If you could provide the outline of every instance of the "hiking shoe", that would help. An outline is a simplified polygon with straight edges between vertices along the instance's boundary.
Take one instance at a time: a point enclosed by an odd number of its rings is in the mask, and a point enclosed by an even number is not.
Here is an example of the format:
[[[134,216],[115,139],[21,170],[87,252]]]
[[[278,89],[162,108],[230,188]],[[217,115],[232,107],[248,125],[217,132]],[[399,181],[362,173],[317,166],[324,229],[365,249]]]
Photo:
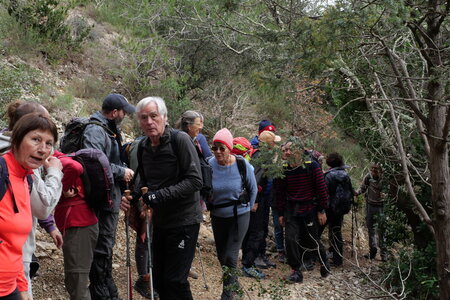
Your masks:
[[[290,283],[302,283],[303,281],[303,276],[301,272],[302,271],[292,270],[292,273],[286,278],[285,279]]]
[[[193,270],[195,269],[191,268],[190,268],[188,276],[194,279],[198,279],[199,277],[198,273]]]
[[[278,251],[277,258],[278,262],[282,263],[286,263],[286,256],[284,251],[280,251],[279,253]]]
[[[134,289],[143,297],[149,299],[151,299],[151,294],[149,276],[147,273],[146,275],[140,276],[139,277],[137,281],[135,282]],[[153,292],[154,300],[159,299],[159,296],[156,290],[154,288]]]
[[[255,259],[255,262],[254,263],[257,268],[266,269],[270,268],[269,267],[265,261],[259,256]]]
[[[334,267],[339,267],[343,265],[343,261],[342,260],[340,261],[332,261],[330,265]]]
[[[376,256],[376,254],[366,254],[362,256],[367,259],[374,260]]]
[[[269,268],[276,268],[276,264],[270,260],[267,256],[268,255],[261,255],[261,257],[262,259]]]
[[[325,278],[329,276],[330,274],[330,269],[329,265],[324,266],[323,264],[320,268],[320,273],[322,278]]]
[[[248,277],[250,277],[258,279],[262,279],[266,277],[266,275],[262,272],[256,268],[254,267],[248,267],[243,266],[243,270],[244,274]]]

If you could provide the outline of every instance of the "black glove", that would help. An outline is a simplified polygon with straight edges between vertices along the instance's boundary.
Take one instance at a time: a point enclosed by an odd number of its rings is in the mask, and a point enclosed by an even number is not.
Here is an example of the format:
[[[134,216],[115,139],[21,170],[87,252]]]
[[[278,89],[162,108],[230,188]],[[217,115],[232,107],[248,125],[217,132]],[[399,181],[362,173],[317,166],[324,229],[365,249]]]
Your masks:
[[[160,201],[159,197],[158,197],[156,192],[148,192],[144,194],[143,193],[142,198],[145,204],[153,208],[156,204],[157,205]]]
[[[133,191],[130,195],[132,196],[132,199],[130,201],[130,205],[136,205],[134,204],[138,203],[138,201],[141,196],[142,195],[138,192]]]

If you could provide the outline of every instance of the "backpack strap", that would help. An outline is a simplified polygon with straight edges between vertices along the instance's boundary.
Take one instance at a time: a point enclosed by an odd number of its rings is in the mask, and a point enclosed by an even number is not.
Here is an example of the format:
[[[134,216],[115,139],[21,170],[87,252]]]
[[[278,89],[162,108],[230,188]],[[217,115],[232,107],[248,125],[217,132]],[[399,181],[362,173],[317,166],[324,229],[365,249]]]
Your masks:
[[[149,137],[144,137],[138,144],[137,155],[138,167],[137,165],[136,171],[134,174],[132,182],[134,182],[134,184],[138,174],[140,177],[141,183],[147,184],[146,183],[145,175],[142,169],[142,160],[143,150],[144,144],[148,138]]]
[[[170,141],[172,149],[175,155],[178,157],[178,141],[177,137],[180,131],[180,130],[175,129],[171,128],[170,131],[171,134]]]
[[[1,167],[0,174],[0,201],[2,200],[8,189],[10,190],[13,204],[13,207],[14,213],[19,213],[18,208],[15,200],[14,193],[12,189],[11,183],[9,179],[9,175],[8,168],[6,162],[6,161],[3,156],[0,156],[0,169]],[[27,175],[27,179],[28,181],[28,177]]]
[[[2,200],[8,188],[9,184],[9,176],[8,169],[6,163],[6,162],[3,156],[0,156],[0,201]]]
[[[31,174],[29,174],[27,175],[27,179],[29,191],[30,195],[31,194],[33,187],[33,178]]]
[[[238,169],[241,178],[242,186],[242,187],[247,189],[248,190],[247,174],[247,170],[246,163],[244,158],[240,156],[235,156]]]
[[[95,125],[102,127],[109,135],[115,138],[116,136],[116,134],[106,125],[98,120],[94,118],[90,118],[88,122],[85,124],[85,128],[88,125],[92,124]]]

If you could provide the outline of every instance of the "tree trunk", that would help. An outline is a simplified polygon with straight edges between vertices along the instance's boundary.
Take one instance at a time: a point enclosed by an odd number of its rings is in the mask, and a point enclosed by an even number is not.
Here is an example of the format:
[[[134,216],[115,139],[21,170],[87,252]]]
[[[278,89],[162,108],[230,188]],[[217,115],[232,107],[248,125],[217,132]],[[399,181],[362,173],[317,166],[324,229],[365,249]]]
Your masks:
[[[441,137],[442,130],[446,115],[446,109],[444,105],[433,109],[430,115],[430,121],[428,127],[428,133],[433,137],[429,138],[431,146],[430,167],[432,190],[432,197],[434,217],[433,224],[435,231],[435,235],[437,251],[437,257],[436,262],[439,279],[440,295],[440,299],[446,300],[450,299],[450,185],[448,155],[448,144]]]

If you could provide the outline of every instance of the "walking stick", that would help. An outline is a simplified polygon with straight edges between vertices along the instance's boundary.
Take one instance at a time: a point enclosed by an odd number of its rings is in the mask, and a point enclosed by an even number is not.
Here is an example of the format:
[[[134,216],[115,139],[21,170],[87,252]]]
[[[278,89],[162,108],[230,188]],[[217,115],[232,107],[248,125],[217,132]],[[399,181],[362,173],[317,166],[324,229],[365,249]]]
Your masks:
[[[354,230],[354,226],[355,212],[355,208],[353,203],[352,208],[352,225],[351,229],[352,241],[352,250],[351,257],[354,257],[355,250],[355,246],[354,239],[355,241]]]
[[[149,282],[150,286],[151,300],[154,300],[154,293],[153,280],[152,267],[151,240],[150,236],[151,230],[150,231],[151,221],[151,214],[146,213],[146,232],[147,238],[148,258],[148,262]],[[148,187],[142,187],[141,189],[142,195],[146,194],[148,191]]]
[[[129,216],[130,210],[128,209],[125,214],[125,222],[126,242],[126,255],[127,277],[127,298],[128,300],[132,300],[133,299],[132,292],[132,278],[131,269],[130,248],[130,244],[129,223]],[[130,195],[131,191],[127,189],[127,190],[124,191],[124,195],[126,198]]]
[[[197,241],[197,246],[200,262],[201,264],[202,274],[204,282],[204,288],[207,290],[209,290],[209,288],[207,284],[204,270],[203,262],[201,254],[200,245]]]

